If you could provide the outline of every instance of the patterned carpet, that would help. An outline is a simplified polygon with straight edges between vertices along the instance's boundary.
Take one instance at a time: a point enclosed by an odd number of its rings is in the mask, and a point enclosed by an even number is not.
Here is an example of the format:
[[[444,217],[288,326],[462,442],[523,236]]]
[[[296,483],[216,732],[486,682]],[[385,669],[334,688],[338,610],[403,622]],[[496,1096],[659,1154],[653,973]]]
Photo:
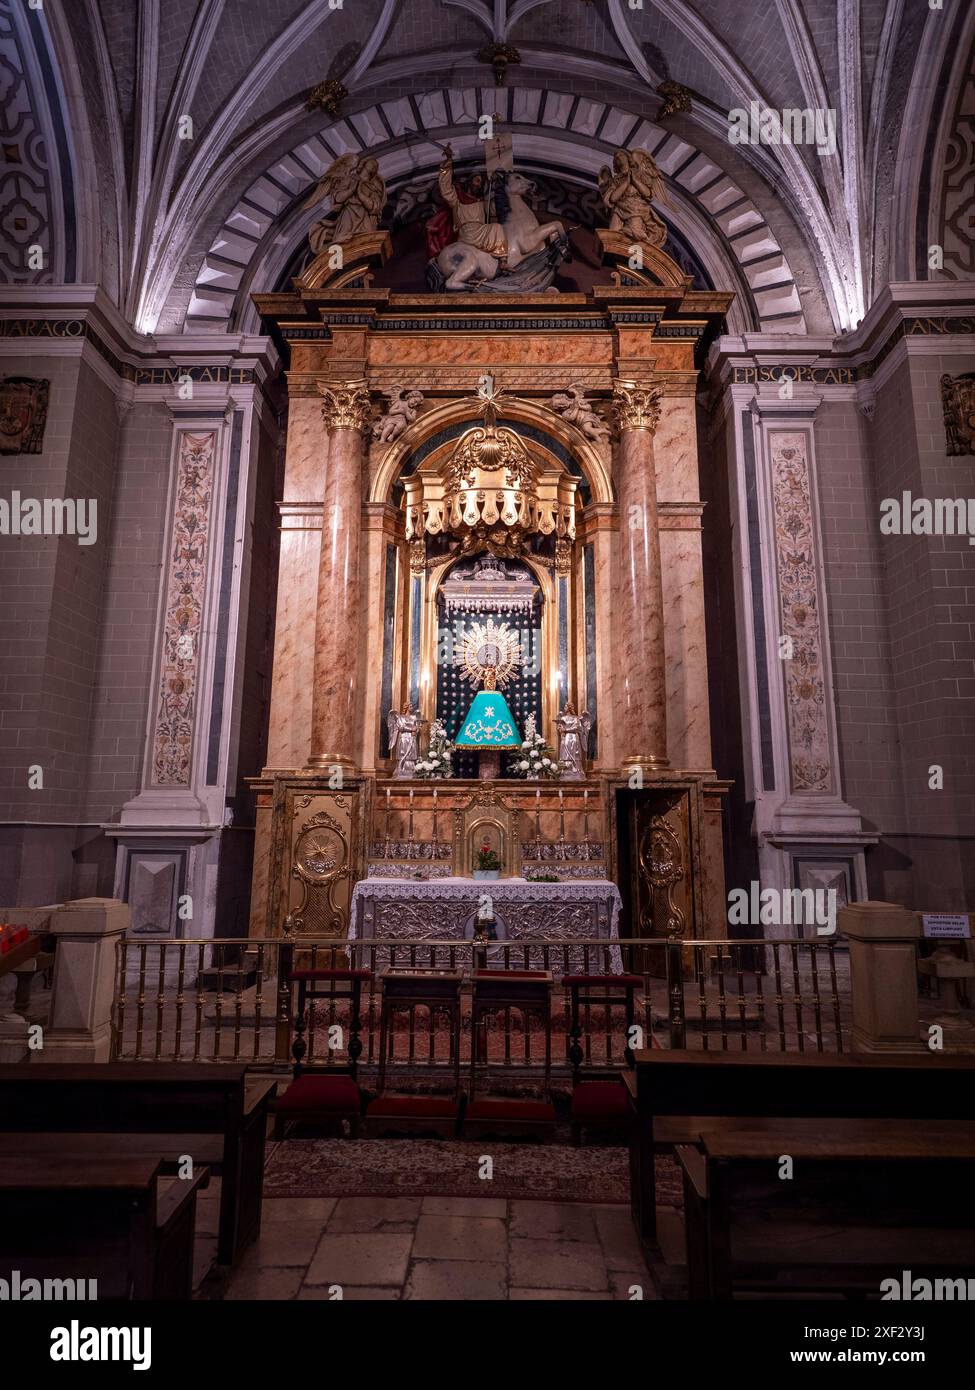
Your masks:
[[[290,1139],[270,1146],[265,1176],[265,1197],[421,1196],[489,1197],[595,1203],[627,1203],[629,1199],[628,1153],[624,1147],[587,1145],[579,1149],[565,1144],[492,1143],[485,1147],[468,1141],[409,1138],[352,1140],[347,1139]],[[681,1206],[681,1191],[676,1167],[670,1159],[657,1159],[658,1200],[667,1205]],[[479,1163],[485,1150],[494,1162],[491,1180],[479,1177]]]

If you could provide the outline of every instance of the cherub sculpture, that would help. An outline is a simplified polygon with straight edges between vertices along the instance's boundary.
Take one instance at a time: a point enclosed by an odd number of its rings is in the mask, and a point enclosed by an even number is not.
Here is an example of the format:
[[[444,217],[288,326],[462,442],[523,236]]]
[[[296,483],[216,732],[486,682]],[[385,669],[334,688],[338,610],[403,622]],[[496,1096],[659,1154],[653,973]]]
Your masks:
[[[651,207],[653,201],[663,204],[667,202],[662,175],[654,159],[647,151],[639,149],[630,151],[619,149],[614,156],[612,168],[605,167],[599,172],[598,181],[603,201],[610,215],[609,228],[631,238],[634,242],[662,246],[667,236],[667,228]]]
[[[416,390],[407,390],[401,386],[395,386],[389,395],[389,404],[385,414],[376,421],[373,427],[373,438],[382,443],[391,443],[398,439],[411,424],[416,420],[420,406],[424,400],[423,394]]]
[[[563,393],[558,393],[551,398],[550,405],[564,420],[575,425],[590,439],[597,442],[607,440],[610,436],[610,430],[604,421],[597,415],[590,402],[586,400],[584,387],[578,383],[572,383]]]
[[[336,216],[322,219],[314,223],[309,232],[309,244],[316,255],[333,244],[342,244],[357,236],[376,231],[386,198],[386,187],[375,158],[349,153],[338,158],[328,169],[304,204],[306,209],[329,197]]]

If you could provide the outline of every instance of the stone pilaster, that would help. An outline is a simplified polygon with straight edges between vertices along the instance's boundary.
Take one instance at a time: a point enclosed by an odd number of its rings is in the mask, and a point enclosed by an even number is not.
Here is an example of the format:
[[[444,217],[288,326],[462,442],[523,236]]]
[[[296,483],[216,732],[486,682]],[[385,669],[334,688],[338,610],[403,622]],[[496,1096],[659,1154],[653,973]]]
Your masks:
[[[363,434],[369,423],[370,401],[365,381],[321,384],[323,416],[329,436],[324,497],[316,621],[310,767],[354,768],[356,683],[359,639],[360,547],[362,502]]]
[[[618,633],[618,679],[624,765],[655,769],[667,767],[666,699],[663,602],[653,437],[659,420],[661,393],[651,383],[619,380],[614,384],[614,406],[619,426],[618,485],[620,519],[620,551]]]

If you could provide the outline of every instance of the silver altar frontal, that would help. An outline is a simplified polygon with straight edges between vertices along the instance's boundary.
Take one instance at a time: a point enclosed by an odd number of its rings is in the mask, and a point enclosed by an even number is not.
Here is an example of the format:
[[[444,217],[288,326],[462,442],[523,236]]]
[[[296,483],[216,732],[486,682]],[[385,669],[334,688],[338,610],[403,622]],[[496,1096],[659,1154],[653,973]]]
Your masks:
[[[618,939],[618,923],[621,901],[617,886],[609,880],[540,882],[517,878],[478,880],[467,877],[450,877],[424,881],[386,877],[361,879],[355,886],[350,913],[349,939],[394,941],[405,943],[473,941],[479,912],[488,900],[495,921],[496,940],[526,944],[528,968],[550,968],[555,976],[592,968],[622,973],[622,962]],[[548,943],[552,948],[546,962],[541,949],[530,950],[532,941]],[[608,951],[589,949],[587,962],[586,942],[594,948],[611,942]],[[524,959],[511,964],[524,965]]]

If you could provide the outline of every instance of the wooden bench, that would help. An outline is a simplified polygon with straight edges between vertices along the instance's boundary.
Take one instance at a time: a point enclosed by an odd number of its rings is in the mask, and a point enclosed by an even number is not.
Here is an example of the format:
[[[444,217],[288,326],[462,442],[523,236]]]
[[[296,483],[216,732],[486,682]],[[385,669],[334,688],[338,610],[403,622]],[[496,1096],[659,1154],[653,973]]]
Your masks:
[[[0,1066],[0,1130],[26,1146],[31,1134],[61,1134],[65,1153],[74,1146],[79,1156],[122,1153],[134,1158],[156,1155],[171,1173],[184,1155],[222,1177],[217,1259],[220,1264],[231,1265],[260,1229],[268,1104],[277,1082],[247,1076],[245,1066],[233,1064],[157,1063],[122,1063],[95,1064],[20,1064]]]
[[[683,1172],[689,1298],[731,1299],[736,1285],[747,1283],[750,1292],[775,1290],[879,1295],[882,1280],[910,1269],[912,1277],[971,1278],[975,1270],[975,1123],[890,1120],[710,1120],[698,1137],[698,1145],[682,1144],[675,1149]],[[786,1154],[792,1162],[791,1177],[781,1176],[781,1160]]]
[[[718,1053],[681,1050],[646,1050],[635,1053],[634,1071],[622,1073],[634,1113],[630,1152],[631,1208],[638,1231],[647,1240],[657,1232],[653,1155],[684,1143],[697,1143],[704,1117],[975,1120],[975,1057],[911,1054]]]
[[[198,1170],[193,1180],[159,1184],[164,1164],[159,1157],[52,1155],[25,1154],[5,1157],[0,1165],[0,1261],[5,1279],[18,1270],[21,1279],[95,1280],[97,1299],[190,1299],[193,1288],[193,1253],[197,1191],[207,1181],[207,1169]]]

